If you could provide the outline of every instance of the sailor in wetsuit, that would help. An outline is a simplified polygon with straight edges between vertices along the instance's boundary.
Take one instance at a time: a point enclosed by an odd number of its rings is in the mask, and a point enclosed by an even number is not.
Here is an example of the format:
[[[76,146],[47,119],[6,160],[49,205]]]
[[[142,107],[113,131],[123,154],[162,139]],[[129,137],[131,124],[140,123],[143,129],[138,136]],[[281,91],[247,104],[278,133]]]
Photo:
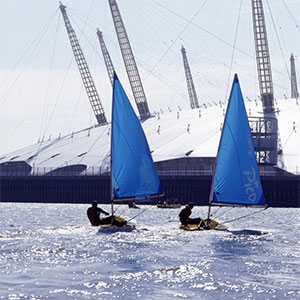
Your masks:
[[[109,215],[109,213],[105,212],[105,211],[98,207],[98,203],[97,200],[95,200],[92,202],[92,206],[88,208],[87,213],[87,215],[90,221],[93,226],[98,226],[102,223],[100,217],[100,213],[102,213],[106,215]]]
[[[109,213],[105,212],[105,211],[98,207],[98,203],[95,199],[92,203],[92,207],[89,207],[87,211],[87,215],[90,221],[93,226],[105,225],[110,224],[108,225],[113,225],[119,227],[121,227],[126,226],[127,222],[126,220],[122,221],[119,221],[118,219],[111,215],[107,217],[103,218],[100,218],[100,213],[102,213],[106,215],[109,215]]]
[[[128,203],[128,207],[130,208],[139,209],[138,205],[137,207],[134,201],[132,201]]]
[[[179,214],[180,222],[181,220],[182,225],[192,224],[196,224],[202,227],[204,226],[204,223],[201,218],[190,218],[190,216],[192,212],[193,206],[194,208],[194,204],[193,202],[189,202],[181,211]],[[201,221],[201,225],[200,223]]]

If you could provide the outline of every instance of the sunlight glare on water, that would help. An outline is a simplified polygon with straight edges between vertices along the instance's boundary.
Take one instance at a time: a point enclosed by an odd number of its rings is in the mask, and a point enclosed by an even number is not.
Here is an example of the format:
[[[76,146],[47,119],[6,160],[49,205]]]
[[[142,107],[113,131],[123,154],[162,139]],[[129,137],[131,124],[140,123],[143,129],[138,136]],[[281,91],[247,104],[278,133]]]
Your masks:
[[[271,299],[300,299],[300,243],[298,237],[300,226],[299,209],[280,209],[271,208],[253,217],[229,224],[229,232],[206,231],[202,232],[186,232],[179,229],[178,214],[180,209],[159,209],[155,205],[137,218],[137,228],[131,232],[116,231],[112,232],[102,231],[95,227],[90,226],[86,216],[87,205],[77,204],[60,204],[0,203],[1,210],[0,227],[0,299],[138,299]],[[207,207],[194,207],[193,216],[206,216]],[[130,217],[135,215],[136,211],[123,206],[120,210],[121,214]],[[244,208],[231,210],[229,218],[247,213]],[[109,206],[101,205],[104,209],[109,210]]]

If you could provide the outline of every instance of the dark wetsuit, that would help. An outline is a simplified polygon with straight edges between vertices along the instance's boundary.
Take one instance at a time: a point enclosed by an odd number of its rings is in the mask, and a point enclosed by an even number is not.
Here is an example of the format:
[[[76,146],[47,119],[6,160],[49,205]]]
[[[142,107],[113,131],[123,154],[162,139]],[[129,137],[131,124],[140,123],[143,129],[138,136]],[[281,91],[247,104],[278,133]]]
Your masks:
[[[136,203],[132,202],[129,202],[128,205],[129,208],[139,209],[139,207],[134,204]]]
[[[183,225],[192,224],[198,224],[203,220],[200,218],[190,218],[190,216],[192,212],[191,208],[189,206],[185,206],[185,208],[183,208],[179,214],[179,216],[180,220]]]
[[[105,211],[98,207],[93,207],[93,206],[87,209],[87,215],[90,221],[93,226],[97,226],[105,224],[110,224],[115,226],[122,227],[128,222],[124,221],[119,221],[111,216],[110,216],[103,218],[100,219],[100,213],[102,213],[106,215],[109,215],[109,213],[105,212]]]
[[[87,213],[87,215],[90,221],[93,226],[100,226],[98,225],[102,224],[102,220],[100,218],[100,213],[102,213],[106,215],[110,215],[99,207],[95,207],[91,206],[93,207],[88,208]]]

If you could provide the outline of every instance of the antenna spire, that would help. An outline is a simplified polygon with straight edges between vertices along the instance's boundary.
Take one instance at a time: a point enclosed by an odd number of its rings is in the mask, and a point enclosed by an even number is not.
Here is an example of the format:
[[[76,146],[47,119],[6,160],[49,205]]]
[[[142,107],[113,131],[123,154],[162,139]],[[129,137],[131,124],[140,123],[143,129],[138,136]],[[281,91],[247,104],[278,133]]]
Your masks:
[[[199,105],[197,96],[193,80],[190,68],[187,57],[185,48],[182,45],[181,49],[183,60],[184,67],[187,85],[189,97],[190,99],[190,105],[192,109],[199,108]]]
[[[295,60],[292,52],[290,59],[291,65],[291,98],[298,98],[299,96],[297,84],[296,72],[295,65]]]

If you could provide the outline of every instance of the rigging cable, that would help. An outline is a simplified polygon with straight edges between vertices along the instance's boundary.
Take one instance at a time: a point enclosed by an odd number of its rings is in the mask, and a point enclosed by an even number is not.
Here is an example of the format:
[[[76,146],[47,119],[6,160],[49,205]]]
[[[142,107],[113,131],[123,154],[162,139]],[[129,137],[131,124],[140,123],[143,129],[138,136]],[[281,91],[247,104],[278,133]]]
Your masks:
[[[88,14],[83,20],[84,24],[83,29],[80,29],[80,26],[76,23],[74,19],[72,19],[72,14],[69,14],[72,21],[73,27],[79,28],[78,29],[80,33],[80,37],[83,37],[94,52],[90,54],[90,57],[92,57],[92,54],[95,53],[98,59],[99,57],[101,61],[102,60],[103,60],[98,50],[97,50],[95,45],[97,40],[95,37],[97,35],[93,35],[93,37],[89,39],[85,34],[84,32],[84,28],[88,26],[87,22],[89,17],[90,17],[90,13],[92,9],[92,5]],[[93,80],[96,88],[95,80],[93,78],[92,73],[91,75]],[[83,49],[86,48],[81,46],[82,50]],[[90,98],[89,101],[91,101]],[[86,55],[85,56],[86,58]],[[99,96],[100,98],[100,95]],[[88,97],[89,99],[89,96]]]
[[[0,147],[4,146],[16,131],[23,123],[31,114],[36,108],[40,103],[40,99],[38,99],[31,109],[21,121],[20,119],[20,121],[12,130],[6,138],[0,145]]]
[[[227,101],[228,90],[229,88],[231,76],[233,62],[236,46],[237,37],[239,26],[240,19],[241,13],[242,0],[240,0],[239,12],[237,22],[235,36],[234,40],[232,53],[230,65],[228,77],[227,83],[227,87],[225,95],[224,103],[228,102]]]
[[[207,34],[216,39],[231,47],[233,47],[233,45],[225,40],[221,38],[207,30],[200,26],[192,22],[192,19],[190,22],[191,24]],[[186,18],[173,11],[157,2],[156,0],[151,0],[154,2],[158,5],[162,7],[173,14],[182,19],[188,21]],[[240,49],[236,47],[236,51],[237,50],[243,54],[249,57],[250,58],[255,59],[255,57],[249,54],[241,49]]]
[[[92,144],[87,151],[88,154],[96,144],[97,146],[97,143],[102,137],[106,131],[106,128],[104,128],[103,132],[100,134],[99,135],[96,140]],[[83,155],[79,161],[80,164],[83,159]],[[103,125],[102,127],[104,127]]]
[[[153,205],[148,205],[149,207],[143,210],[139,213],[128,219],[127,222],[129,222],[134,219],[136,218],[148,210],[149,210],[155,206]],[[118,207],[118,208],[117,207],[114,211],[114,213],[118,211],[118,210],[121,206],[120,204]],[[120,213],[121,216],[125,210],[124,208]]]
[[[44,140],[45,135],[50,122],[50,118],[48,124],[47,123],[47,108],[49,104],[49,99],[50,87],[49,89],[50,84],[50,80],[51,74],[53,71],[53,66],[55,50],[57,41],[57,37],[58,27],[59,18],[58,17],[57,23],[54,40],[54,46],[51,57],[50,68],[48,78],[46,94],[45,99],[46,97],[45,102],[43,110],[43,113],[42,122],[44,122],[44,126],[42,124],[41,129],[42,130],[43,126],[44,128],[43,132],[40,133],[41,136],[42,134],[42,140]]]
[[[192,23],[192,22],[194,19],[200,12],[206,4],[209,1],[207,0],[201,5],[201,6],[198,10],[188,22],[186,25],[177,36],[173,41],[174,42],[170,45],[162,56],[154,66],[151,71],[151,73],[145,77],[144,81],[146,81],[152,73],[157,67],[163,59],[175,44],[177,41],[182,35],[185,31]]]
[[[4,84],[20,64],[21,62],[33,47],[34,47],[33,51],[30,53],[26,63],[26,65],[30,65],[29,64],[33,59],[34,50],[37,49],[38,46],[41,42],[45,32],[47,31],[50,26],[56,15],[56,11],[49,19],[35,38],[21,56],[11,70],[4,80],[0,83],[0,87]],[[16,79],[10,85],[6,92],[4,93],[2,98],[3,98],[2,102],[0,104],[0,110],[3,105],[4,105],[8,98],[14,87],[17,83],[20,78],[23,74],[27,68],[23,68],[16,77]],[[3,142],[2,144],[5,144],[13,134],[23,123],[30,115],[40,102],[40,98],[33,106],[31,110],[17,125],[10,133],[7,137]]]
[[[273,16],[269,3],[269,1],[267,0],[267,4],[270,14],[272,22],[276,36],[279,46],[280,50],[285,66],[288,76],[289,79],[291,80],[290,72],[289,72],[285,57],[283,53],[283,51],[279,37],[278,33],[274,20]]]
[[[294,124],[295,128],[292,129],[288,135],[285,141],[282,146],[284,149],[284,147],[288,141],[289,141],[293,134],[294,133],[295,133],[297,127],[298,127],[300,123],[299,121],[296,125],[296,123]]]
[[[227,210],[226,210],[222,213],[216,216],[215,217],[215,218],[219,218],[219,217],[224,215],[225,214],[229,211],[233,209],[233,207],[231,207]],[[214,213],[214,215],[223,207],[221,205]],[[211,214],[211,218],[213,215],[213,214]]]
[[[49,127],[51,121],[53,117],[55,108],[57,107],[58,101],[62,92],[63,87],[66,81],[72,64],[73,64],[74,60],[73,56],[68,67],[68,71],[66,73],[63,80],[53,109],[51,113],[47,122],[45,122],[45,127],[42,140],[44,140],[44,137]],[[51,70],[53,67],[53,60],[55,49],[56,42],[58,29],[59,29],[59,26],[57,25],[54,48],[52,55],[51,64]],[[87,22],[86,23],[87,17],[84,24],[85,27]],[[82,35],[84,36],[83,31],[82,29],[81,34]],[[48,97],[49,92],[47,92],[47,99]],[[48,88],[49,86],[49,79],[48,81]],[[86,36],[85,37],[87,40]],[[45,115],[45,110],[44,113]],[[49,91],[49,89],[47,90]],[[59,15],[60,17],[60,14]]]
[[[180,98],[185,100],[183,103],[185,103],[187,98],[185,89],[183,89],[180,85],[172,83],[172,82],[168,76],[164,76],[156,69],[155,71],[150,69],[153,68],[149,64],[148,60],[144,62],[138,58],[140,57],[134,56],[138,64],[139,65],[146,69],[148,76],[152,75],[156,80],[149,84],[147,93],[151,93],[157,89],[157,82],[162,83]],[[151,17],[147,18],[142,17],[140,10],[140,8],[136,8],[136,5],[132,5],[132,7],[129,7],[128,10],[136,13],[131,19],[136,20],[136,15],[138,17],[137,22],[140,23],[145,23],[147,28],[151,28],[154,33],[151,37],[153,43],[155,40],[155,44],[161,43],[161,40],[165,48],[169,47],[165,41],[161,30],[157,30],[151,21]],[[167,20],[169,26],[170,22],[163,14],[162,10],[157,11],[153,12],[153,4],[148,5],[143,3],[143,9],[146,10],[148,15],[151,13],[157,18],[162,16],[162,20]],[[168,63],[164,68],[164,72],[169,69],[170,66],[174,66],[178,60],[178,50],[174,51],[176,56],[173,60]],[[149,55],[151,61],[154,57],[152,53],[155,53],[155,47],[150,51],[151,55],[147,54]],[[134,43],[136,46],[138,41],[140,46],[144,47],[144,44],[138,40]],[[175,36],[179,35],[177,30],[176,30]],[[148,98],[156,98],[148,95]],[[154,46],[149,44],[148,46],[152,47]],[[174,100],[176,97],[170,97]],[[173,100],[171,106],[172,105],[174,106]],[[137,10],[137,14],[135,11],[133,10]],[[181,64],[180,66],[180,72],[181,70]],[[164,28],[166,26],[161,26]],[[173,40],[170,41],[173,43]],[[140,31],[140,27],[138,31]],[[152,105],[153,108],[153,102]]]
[[[25,56],[37,41],[37,46],[41,41],[42,37],[44,36],[43,34],[47,29],[50,25],[56,14],[56,12],[55,12],[46,23],[36,37],[22,55],[9,73],[5,78],[0,84],[0,87],[4,84],[16,69]],[[7,90],[3,95],[3,99],[1,103],[0,104],[0,108],[2,107],[7,100],[14,87],[18,80],[24,72],[26,68],[24,68],[18,75],[17,77]],[[33,53],[31,53],[27,63],[28,65],[31,58],[32,60]]]
[[[127,220],[127,222],[128,222],[134,219],[148,210],[154,207],[154,205],[149,205],[149,207],[143,210],[139,213]]]
[[[70,68],[73,62],[73,57],[70,63],[66,73],[62,81],[62,83],[57,96],[56,101],[54,105],[54,107],[50,115],[47,126],[46,127],[45,131],[47,130],[50,122],[53,116],[55,108],[56,108],[57,104],[61,94],[62,94],[63,88],[64,85],[69,74]],[[36,154],[38,154],[42,146],[42,143],[40,143],[40,145],[36,153]],[[36,155],[34,159],[34,163],[35,162],[38,156],[38,155]]]
[[[218,40],[231,47],[234,47],[231,43],[216,35],[204,28],[190,21],[191,25],[192,25],[197,28],[204,32],[210,36]],[[155,0],[150,0],[155,3],[161,7],[175,15],[180,18],[184,20],[189,21],[186,18],[159,3]],[[241,49],[237,47],[235,47],[235,51],[236,50],[248,57],[254,60],[255,60],[255,56],[252,55]],[[281,71],[280,71],[273,67],[273,72],[278,72],[276,73],[282,74]],[[297,28],[299,27],[298,25]]]
[[[300,26],[299,24],[290,10],[285,2],[285,0],[282,0],[283,3],[292,19],[295,23],[297,29],[300,30]]]

